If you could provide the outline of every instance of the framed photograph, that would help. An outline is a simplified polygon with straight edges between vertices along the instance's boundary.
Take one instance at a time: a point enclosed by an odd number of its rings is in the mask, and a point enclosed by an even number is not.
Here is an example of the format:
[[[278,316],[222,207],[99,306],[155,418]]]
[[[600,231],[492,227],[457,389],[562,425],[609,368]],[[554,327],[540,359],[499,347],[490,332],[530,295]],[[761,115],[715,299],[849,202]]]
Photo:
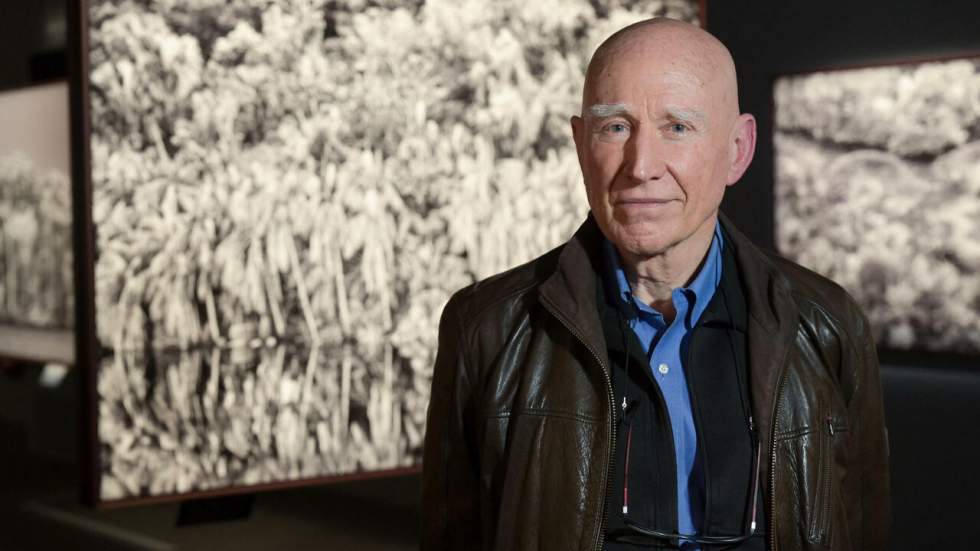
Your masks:
[[[980,351],[980,54],[962,58],[786,76],[774,81],[776,238],[780,253],[840,283],[857,299],[873,326],[877,343],[885,350],[935,352],[975,355]]]
[[[673,0],[569,2],[235,0],[218,4],[208,0],[89,1],[79,5],[81,79],[77,93],[84,116],[76,125],[82,169],[79,256],[87,263],[79,278],[93,286],[84,307],[94,317],[79,345],[89,369],[90,449],[89,498],[102,506],[238,492],[348,478],[416,472],[419,468],[439,317],[451,293],[472,282],[523,263],[568,239],[588,211],[567,120],[578,111],[585,64],[596,45],[620,26],[658,14],[698,21],[698,2]]]
[[[74,286],[73,282],[69,134],[68,88],[66,80],[0,91],[0,120],[4,121],[0,131],[0,357],[24,361],[73,363]]]

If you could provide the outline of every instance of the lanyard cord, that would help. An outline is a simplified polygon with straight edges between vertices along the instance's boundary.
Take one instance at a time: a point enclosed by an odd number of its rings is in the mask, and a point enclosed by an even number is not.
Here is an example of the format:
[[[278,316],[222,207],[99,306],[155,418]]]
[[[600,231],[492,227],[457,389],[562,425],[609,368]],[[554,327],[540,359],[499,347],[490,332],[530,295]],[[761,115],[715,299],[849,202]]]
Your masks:
[[[627,429],[627,440],[625,454],[624,478],[623,493],[623,505],[622,509],[624,515],[628,514],[628,507],[629,501],[628,497],[629,479],[629,462],[631,449],[632,431],[632,424],[627,422],[626,415],[629,405],[627,396],[629,385],[628,379],[630,358],[625,320],[621,311],[617,310],[617,316],[619,323],[622,339],[623,348],[625,356],[624,365],[624,374],[622,388],[623,400],[621,406],[622,410],[621,417],[624,425]]]
[[[753,416],[750,407],[750,399],[748,395],[749,390],[745,368],[741,355],[737,354],[733,341],[732,332],[735,326],[733,317],[724,284],[719,285],[732,330],[726,332],[728,339],[729,346],[735,365],[736,376],[738,380],[739,392],[739,397],[743,412],[750,435],[754,442],[756,434]]]
[[[625,421],[626,412],[628,408],[628,383],[630,356],[627,329],[623,314],[617,310],[617,314],[622,338],[622,343],[625,357],[624,364],[624,374],[622,388],[622,392],[623,400],[621,406],[621,418]]]

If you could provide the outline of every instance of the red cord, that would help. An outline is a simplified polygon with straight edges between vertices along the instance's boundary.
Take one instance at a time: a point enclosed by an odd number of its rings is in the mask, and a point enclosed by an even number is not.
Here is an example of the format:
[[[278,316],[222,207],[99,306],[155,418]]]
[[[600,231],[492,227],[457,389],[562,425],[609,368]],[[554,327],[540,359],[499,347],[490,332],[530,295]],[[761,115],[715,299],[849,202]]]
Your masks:
[[[631,447],[632,426],[631,423],[628,427],[626,455],[624,473],[623,503],[623,513],[627,515],[628,509],[628,490],[629,462]]]

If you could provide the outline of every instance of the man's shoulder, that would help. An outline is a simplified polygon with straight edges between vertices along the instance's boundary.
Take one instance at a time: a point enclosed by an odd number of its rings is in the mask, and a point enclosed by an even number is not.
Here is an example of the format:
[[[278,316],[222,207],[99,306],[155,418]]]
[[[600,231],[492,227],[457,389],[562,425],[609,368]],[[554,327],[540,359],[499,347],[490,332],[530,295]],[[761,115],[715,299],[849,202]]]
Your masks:
[[[774,252],[765,251],[765,254],[773,264],[777,271],[786,278],[794,295],[802,299],[820,303],[829,303],[834,304],[851,300],[850,296],[842,286],[830,279]]]
[[[857,331],[865,330],[866,319],[857,302],[847,290],[834,281],[795,262],[772,252],[764,252],[775,268],[788,282],[789,291],[794,298],[802,314],[812,316],[817,314],[828,317],[833,321]]]
[[[528,305],[528,300],[534,297],[537,287],[547,279],[556,269],[558,257],[564,244],[538,257],[518,266],[480,280],[457,291],[450,299],[447,309],[452,309],[467,325],[479,325],[480,321],[488,317],[503,314],[511,316],[522,313],[526,308],[514,308],[515,304]]]
[[[856,301],[842,286],[828,278],[774,252],[758,246],[722,215],[722,225],[730,239],[735,243],[736,255],[741,258],[744,267],[750,267],[750,280],[742,282],[751,285],[761,284],[760,274],[767,273],[777,275],[776,279],[783,282],[801,314],[818,314],[861,329],[864,323],[863,315]]]

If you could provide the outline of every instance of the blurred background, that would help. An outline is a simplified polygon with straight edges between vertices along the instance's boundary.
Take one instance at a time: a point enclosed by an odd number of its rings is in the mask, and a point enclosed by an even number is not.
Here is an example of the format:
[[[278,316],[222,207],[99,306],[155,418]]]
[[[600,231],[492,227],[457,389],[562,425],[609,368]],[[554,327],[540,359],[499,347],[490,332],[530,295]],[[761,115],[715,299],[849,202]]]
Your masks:
[[[82,376],[70,366],[71,352],[57,339],[41,347],[54,350],[49,361],[0,358],[0,438],[6,444],[0,456],[0,549],[408,549],[418,547],[418,476],[408,475],[271,490],[244,496],[155,503],[151,500],[132,507],[96,509],[80,503],[83,478],[91,475],[82,461],[83,439]],[[759,141],[755,161],[741,182],[729,190],[723,208],[737,225],[759,244],[774,249],[778,246],[773,98],[774,82],[783,75],[942,58],[980,56],[980,37],[975,22],[980,19],[980,4],[966,0],[930,5],[914,0],[869,0],[862,2],[803,2],[710,0],[700,4],[707,28],[731,49],[738,69],[742,110],[755,114],[759,122]],[[964,529],[980,512],[980,482],[973,471],[980,462],[980,357],[970,352],[882,351],[881,359],[892,460],[893,524],[891,550],[939,547],[973,548],[972,539]],[[7,2],[0,10],[0,90],[7,91],[67,77],[68,9],[64,1]],[[483,276],[514,259],[503,258],[469,270]],[[364,2],[386,8],[398,2]],[[220,13],[220,2],[211,2]]]

